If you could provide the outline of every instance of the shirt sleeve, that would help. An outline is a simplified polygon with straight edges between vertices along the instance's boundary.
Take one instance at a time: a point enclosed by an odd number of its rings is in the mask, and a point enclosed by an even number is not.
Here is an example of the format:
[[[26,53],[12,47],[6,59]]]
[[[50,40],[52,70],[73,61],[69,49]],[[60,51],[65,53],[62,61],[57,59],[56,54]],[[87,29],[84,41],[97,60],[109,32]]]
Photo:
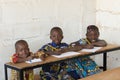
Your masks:
[[[38,51],[48,51],[48,45],[45,45],[41,47]]]
[[[62,43],[60,48],[66,48],[70,46],[66,43]]]
[[[17,54],[13,54],[13,56],[11,56],[11,60],[14,64],[15,63],[18,61],[18,55]]]
[[[86,45],[87,43],[86,39],[82,38],[83,39],[78,40],[79,44],[82,45]]]

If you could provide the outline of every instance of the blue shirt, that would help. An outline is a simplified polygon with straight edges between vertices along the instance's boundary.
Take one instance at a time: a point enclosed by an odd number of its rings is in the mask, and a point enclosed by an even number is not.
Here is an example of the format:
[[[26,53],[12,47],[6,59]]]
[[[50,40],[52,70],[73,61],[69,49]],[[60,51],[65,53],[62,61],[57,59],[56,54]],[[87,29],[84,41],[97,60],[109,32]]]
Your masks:
[[[38,50],[49,51],[55,51],[55,49],[65,48],[69,46],[68,45],[67,43],[63,43],[57,44],[53,42],[51,43],[49,43],[45,45],[41,48]]]

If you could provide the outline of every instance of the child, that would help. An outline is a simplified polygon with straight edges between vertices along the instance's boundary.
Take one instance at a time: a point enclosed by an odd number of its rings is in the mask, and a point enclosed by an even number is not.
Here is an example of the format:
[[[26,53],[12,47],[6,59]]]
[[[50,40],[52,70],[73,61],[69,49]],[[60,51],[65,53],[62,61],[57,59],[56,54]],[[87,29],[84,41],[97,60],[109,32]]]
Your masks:
[[[75,72],[75,70],[72,70],[72,72],[70,67],[69,67],[70,69],[68,70],[67,70],[68,68],[67,67],[71,65],[66,64],[68,63],[66,62],[60,62],[62,63],[48,64],[43,66],[41,72],[40,70],[40,75],[42,80],[76,80],[71,76],[74,72],[75,75],[77,75]],[[72,48],[73,47],[69,48],[69,45],[65,43],[61,43],[61,42],[63,38],[63,33],[61,29],[62,28],[57,27],[53,27],[50,32],[50,38],[52,41],[52,43],[49,43],[45,45],[40,49],[39,50],[39,51],[43,51],[46,55],[44,56],[46,57],[50,55],[58,55],[68,51],[72,50],[76,51],[81,49],[81,47]]]
[[[99,34],[100,36],[99,29],[94,25],[89,25],[87,28],[86,38],[84,38],[70,44],[73,45],[74,43],[74,46],[78,45],[83,47],[81,48],[86,48],[90,49],[96,46],[97,47],[103,47],[107,45],[106,41],[102,40],[99,39]],[[79,58],[79,59],[81,62],[82,68],[83,66],[85,73],[86,71],[86,76],[84,76],[84,77],[95,74],[99,72],[100,72],[100,70],[96,63],[91,59],[89,58],[91,57],[86,57],[84,58]]]
[[[99,39],[99,34],[100,36],[99,29],[94,25],[89,25],[87,28],[86,38],[84,38],[72,43],[72,44],[77,45],[79,45],[83,47],[84,48],[89,48],[87,49],[92,48],[95,46],[99,47],[103,47],[107,45],[106,41],[102,40]]]
[[[16,53],[12,55],[14,56],[11,57],[11,61],[14,63],[19,63],[24,62],[28,60],[30,60],[34,58],[33,53],[30,52],[29,49],[28,43],[24,40],[20,40],[15,43],[15,47]],[[34,70],[26,70],[24,73],[24,80],[34,80],[33,71]],[[12,75],[11,80],[19,80],[19,73],[15,70],[13,70],[11,71]]]

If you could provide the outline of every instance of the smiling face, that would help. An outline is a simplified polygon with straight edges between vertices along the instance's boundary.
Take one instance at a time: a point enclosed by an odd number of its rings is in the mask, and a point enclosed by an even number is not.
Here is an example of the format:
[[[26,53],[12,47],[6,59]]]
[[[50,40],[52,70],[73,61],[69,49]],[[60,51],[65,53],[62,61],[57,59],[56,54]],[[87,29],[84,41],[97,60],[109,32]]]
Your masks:
[[[63,34],[62,30],[58,27],[55,27],[51,30],[50,34],[50,38],[52,41],[53,42],[57,44],[60,44],[63,38]]]
[[[98,28],[94,25],[91,25],[87,27],[87,31],[86,35],[87,39],[91,42],[96,42],[98,40],[99,36],[99,32]]]
[[[96,31],[91,31],[87,33],[86,36],[88,40],[92,43],[97,41],[99,36],[99,33]]]
[[[28,46],[29,45],[25,42],[21,42],[23,41],[19,42],[18,42],[15,47],[16,47],[16,53],[17,53],[19,57],[24,58],[25,58],[30,54]]]

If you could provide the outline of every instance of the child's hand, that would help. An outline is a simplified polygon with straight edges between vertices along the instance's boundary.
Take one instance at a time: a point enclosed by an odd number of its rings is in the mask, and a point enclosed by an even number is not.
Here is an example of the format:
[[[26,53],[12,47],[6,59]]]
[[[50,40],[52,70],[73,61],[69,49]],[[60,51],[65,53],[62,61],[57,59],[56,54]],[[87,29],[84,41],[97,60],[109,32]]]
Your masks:
[[[26,61],[32,60],[33,58],[34,57],[30,56],[26,58]]]
[[[78,51],[82,49],[82,47],[80,46],[76,46],[78,45],[71,47],[70,46],[69,51]]]
[[[44,62],[45,59],[45,55],[44,54],[40,56],[40,60],[41,58]]]
[[[54,53],[55,55],[59,55],[63,53],[62,52],[61,50],[59,51],[55,51]]]
[[[39,58],[38,53],[37,51],[35,54],[34,52],[34,58]]]
[[[34,58],[39,58],[43,60],[44,62],[45,58],[45,53],[43,51],[39,51],[35,53],[34,54]]]
[[[90,44],[91,45],[86,45],[85,48],[90,49],[94,48],[94,45]]]
[[[64,49],[59,49],[50,53],[53,53],[55,55],[59,55],[63,53],[64,53]]]

